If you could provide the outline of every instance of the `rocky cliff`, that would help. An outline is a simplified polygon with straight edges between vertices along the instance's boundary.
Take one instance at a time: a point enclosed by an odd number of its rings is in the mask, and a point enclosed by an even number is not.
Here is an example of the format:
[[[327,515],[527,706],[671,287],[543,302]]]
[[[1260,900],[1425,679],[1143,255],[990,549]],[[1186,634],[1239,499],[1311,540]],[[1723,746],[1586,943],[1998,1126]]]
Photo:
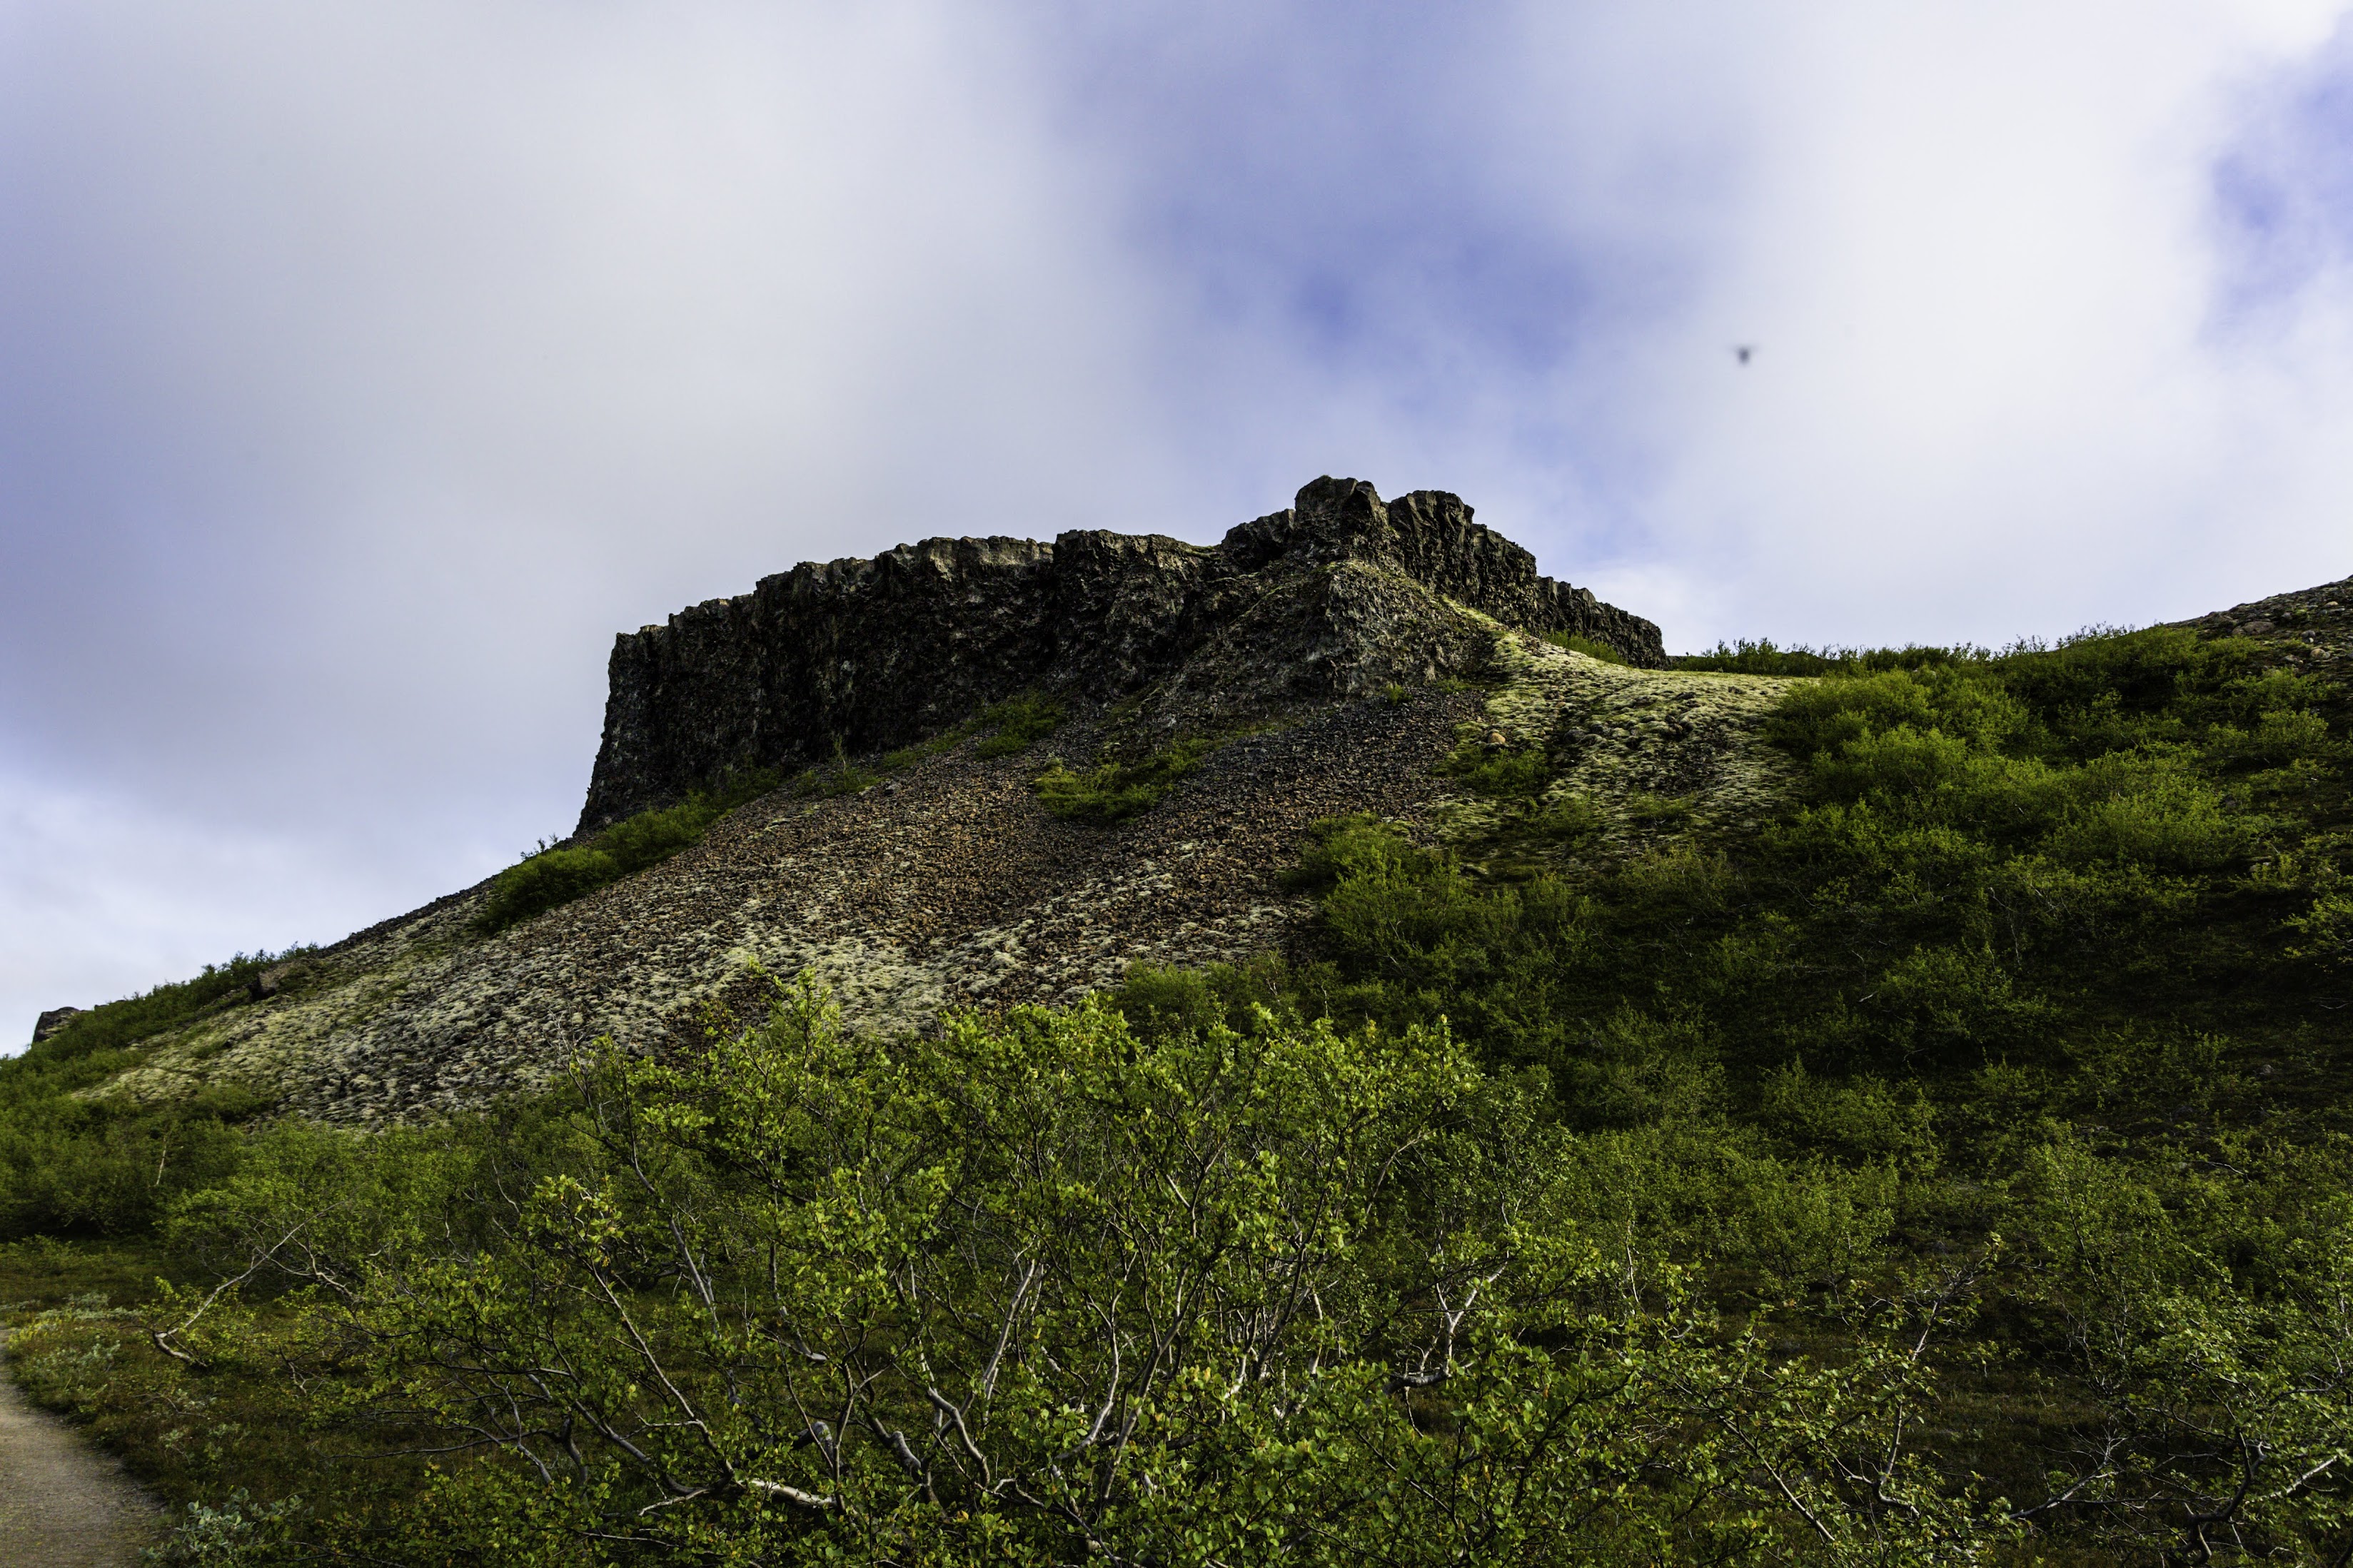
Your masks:
[[[1363,480],[1323,478],[1299,490],[1293,507],[1236,527],[1215,547],[1098,531],[1065,531],[1051,543],[1004,538],[929,540],[870,559],[806,564],[764,580],[748,595],[704,603],[616,641],[603,741],[579,826],[584,832],[681,796],[694,784],[740,767],[807,767],[834,755],[891,750],[948,728],[981,706],[1030,687],[1087,701],[1136,699],[1161,730],[1228,723],[1296,704],[1456,674],[1485,656],[1487,637],[1423,611],[1421,589],[1515,630],[1575,632],[1647,668],[1665,663],[1658,627],[1538,573],[1530,552],[1472,521],[1472,509],[1448,492],[1416,491],[1387,503]]]
[[[366,930],[124,1048],[104,1097],[166,1100],[232,1084],[292,1113],[359,1124],[444,1112],[546,1080],[568,1054],[601,1035],[643,1048],[697,1035],[709,1005],[759,1006],[769,975],[815,974],[861,1030],[924,1030],[952,1009],[1070,1003],[1141,963],[1187,967],[1317,951],[1314,905],[1282,880],[1319,817],[1368,813],[1455,855],[1470,877],[1514,880],[1728,844],[1786,805],[1799,774],[1765,729],[1790,679],[1657,668],[1653,629],[1535,576],[1524,553],[1478,530],[1449,498],[1409,497],[1382,507],[1366,486],[1311,486],[1306,505],[1238,531],[1215,551],[1111,535],[923,548],[806,573],[811,602],[832,605],[843,683],[815,695],[774,683],[777,647],[807,647],[726,639],[713,607],[680,617],[666,637],[624,639],[702,681],[699,710],[675,687],[616,681],[644,715],[634,742],[653,758],[680,733],[725,760],[781,712],[805,726],[903,710],[953,716],[1016,683],[1060,681],[1072,695],[1063,727],[1010,753],[953,724],[893,763],[856,741],[850,790],[784,788],[741,806],[674,858],[491,935],[477,926],[488,882]],[[1044,770],[1165,743],[1169,726],[1223,705],[1274,705],[1263,721],[1238,725],[1156,806],[1109,826],[1051,814],[1035,789]],[[2314,673],[2353,674],[2353,579],[2237,607],[2191,623],[2201,636],[2247,637]],[[1569,840],[1527,836],[1456,766],[1471,748],[1544,758],[1540,792],[1515,810],[1590,812],[1593,831]],[[1562,648],[1518,628],[1557,622],[1648,658],[1631,668]],[[691,773],[642,767],[635,784],[609,728],[600,784],[648,792]],[[1064,669],[1038,650],[1055,613],[1092,629],[1091,639],[1057,632]],[[745,717],[720,707],[729,681],[770,705]],[[926,710],[923,670],[965,684]],[[896,642],[898,664],[855,641],[861,623]],[[984,650],[993,645],[1031,662],[992,677]],[[999,563],[975,575],[963,598],[948,586],[967,560]],[[698,628],[710,653],[700,665],[682,650]],[[976,611],[1030,603],[1000,624]],[[1063,576],[1050,595],[1014,582]]]
[[[231,1081],[290,1112],[351,1123],[447,1111],[544,1080],[569,1052],[602,1035],[644,1047],[694,1035],[711,1005],[759,1006],[768,975],[815,974],[860,1029],[924,1030],[950,1009],[1072,1002],[1142,963],[1187,967],[1303,951],[1314,907],[1281,879],[1318,818],[1365,813],[1484,855],[1494,809],[1451,777],[1446,763],[1466,742],[1543,752],[1602,825],[1577,854],[1634,854],[1670,830],[1643,803],[1675,794],[1674,834],[1704,836],[1755,817],[1787,783],[1788,767],[1757,731],[1783,681],[1666,670],[1656,626],[1538,574],[1528,552],[1481,526],[1455,496],[1420,491],[1386,503],[1361,481],[1320,479],[1291,509],[1236,528],[1216,547],[1090,531],[1054,541],[937,540],[865,560],[805,566],[618,641],[605,734],[583,826],[594,829],[733,768],[852,761],[744,805],[673,858],[493,933],[479,926],[487,882],[362,932],[141,1044],[104,1094],[165,1100]],[[1180,739],[1208,748],[1159,804],[1114,824],[1066,819],[1042,803],[1036,781],[1059,767],[1165,753]],[[1033,688],[1060,700],[1060,726],[1008,752],[965,721],[988,702]],[[1606,662],[1532,634],[1571,631],[1630,661]]]
[[[269,996],[237,995],[194,1023],[142,1044],[107,1093],[162,1100],[233,1081],[289,1112],[363,1124],[454,1110],[545,1080],[569,1052],[603,1035],[641,1048],[696,1037],[707,1004],[757,1009],[769,975],[815,974],[860,1030],[928,1030],[946,1010],[1073,1002],[1141,963],[1189,968],[1309,950],[1314,906],[1282,880],[1318,818],[1363,812],[1459,850],[1477,875],[1522,876],[1530,855],[1558,867],[1710,839],[1769,814],[1793,773],[1759,728],[1787,680],[1611,665],[1489,623],[1480,679],[1311,704],[1218,749],[1159,805],[1112,826],[1058,819],[1042,807],[1030,782],[1050,757],[1086,758],[1121,742],[1118,716],[1079,717],[1025,753],[985,756],[976,737],[923,754],[858,794],[804,797],[786,789],[734,811],[692,847],[637,875],[487,938],[470,926],[486,889],[458,893],[322,952]],[[1450,776],[1444,765],[1468,735],[1554,758],[1553,795],[1589,805],[1600,829],[1572,846],[1496,845],[1497,807]]]

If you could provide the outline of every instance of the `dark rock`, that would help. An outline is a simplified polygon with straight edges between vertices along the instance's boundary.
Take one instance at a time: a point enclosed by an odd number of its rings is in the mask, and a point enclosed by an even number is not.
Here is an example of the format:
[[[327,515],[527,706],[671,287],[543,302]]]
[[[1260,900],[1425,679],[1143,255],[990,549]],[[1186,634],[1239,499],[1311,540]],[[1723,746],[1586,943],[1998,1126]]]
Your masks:
[[[65,1006],[42,1012],[37,1017],[32,1037],[32,1043],[37,1044],[58,1034],[74,1018],[82,1013],[83,1009],[72,1006]]]
[[[278,994],[307,971],[309,965],[299,960],[272,966],[258,973],[248,982],[248,992],[253,1000],[261,1000]]]
[[[1658,627],[1537,573],[1530,552],[1472,521],[1472,510],[1451,493],[1420,490],[1385,504],[1367,482],[1324,478],[1301,489],[1293,508],[1234,528],[1217,547],[1100,531],[1065,531],[1051,544],[1007,538],[929,540],[870,559],[802,564],[735,598],[710,601],[617,639],[611,657],[606,728],[578,830],[591,831],[739,767],[809,767],[843,750],[859,755],[908,745],[1029,687],[1087,701],[1145,697],[1161,731],[1227,721],[1297,702],[1378,692],[1386,684],[1464,675],[1483,657],[1487,640],[1463,609],[1526,631],[1574,631],[1651,668],[1665,663]]]

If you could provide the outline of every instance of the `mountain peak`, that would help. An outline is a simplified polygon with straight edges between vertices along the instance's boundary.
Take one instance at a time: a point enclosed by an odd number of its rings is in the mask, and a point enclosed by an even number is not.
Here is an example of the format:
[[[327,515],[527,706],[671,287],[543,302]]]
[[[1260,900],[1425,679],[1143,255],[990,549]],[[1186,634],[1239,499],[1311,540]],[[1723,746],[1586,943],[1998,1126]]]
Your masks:
[[[1459,677],[1483,658],[1493,628],[1573,633],[1647,668],[1665,663],[1658,627],[1540,573],[1528,551],[1472,521],[1472,509],[1451,493],[1421,489],[1386,503],[1368,481],[1325,477],[1301,488],[1292,507],[1236,527],[1215,547],[1100,530],[1063,531],[1051,543],[1003,537],[928,539],[869,558],[804,563],[738,596],[705,602],[615,642],[605,731],[578,831],[592,831],[736,770],[816,766],[835,755],[894,750],[946,729],[980,708],[1031,689],[1079,702],[1140,701],[1164,730],[1248,721],[1303,702],[1362,695],[1393,682]]]

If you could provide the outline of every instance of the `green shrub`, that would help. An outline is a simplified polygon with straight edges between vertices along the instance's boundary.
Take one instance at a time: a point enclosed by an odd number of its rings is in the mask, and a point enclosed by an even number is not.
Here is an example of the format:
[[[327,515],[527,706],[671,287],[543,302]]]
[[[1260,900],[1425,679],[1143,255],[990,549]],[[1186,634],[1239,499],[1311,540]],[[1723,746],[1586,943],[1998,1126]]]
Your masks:
[[[1903,1094],[1884,1080],[1868,1073],[1846,1081],[1826,1081],[1810,1076],[1799,1059],[1765,1074],[1756,1100],[1758,1117],[1797,1148],[1816,1154],[1834,1154],[1870,1165],[1891,1162],[1915,1173],[1934,1170],[1939,1160],[1935,1106],[1915,1083]]]
[[[2267,825],[2262,817],[2229,810],[2211,784],[2174,769],[2103,769],[2086,768],[2084,798],[2047,837],[2048,852],[2064,863],[2109,861],[2138,865],[2164,871],[2211,871],[2243,859]]]
[[[1630,663],[1622,654],[1610,646],[1579,635],[1562,630],[1540,634],[1542,640],[1555,647],[1579,653],[1609,664],[1626,666]]]
[[[1134,762],[1104,760],[1084,773],[1072,772],[1058,760],[1033,780],[1032,789],[1049,812],[1060,818],[1106,825],[1121,822],[1155,805],[1223,743],[1219,739],[1200,738],[1177,741],[1168,747]]]
[[[487,1445],[391,1474],[306,1470],[286,1561],[1008,1561],[1859,1563],[2337,1561],[2353,1531],[2338,1476],[2353,1419],[2353,1067],[2340,1024],[2353,931],[2353,804],[2341,745],[2345,694],[2251,646],[2157,631],[2007,649],[1845,651],[1785,696],[1769,732],[1794,761],[1792,795],[1752,830],[1568,858],[1499,852],[1597,832],[1591,803],[1546,795],[1528,750],[1488,775],[1493,837],[1449,851],[1361,815],[1315,824],[1286,883],[1315,900],[1306,952],[1201,973],[1136,966],[1100,1005],[946,1021],[933,1039],[849,1039],[803,991],[766,1026],[653,1056],[602,1053],[554,1092],[471,1121],[365,1138],[252,1128],[250,1101],[174,1116],[72,1095],[135,1057],[108,1048],[0,1067],[0,1197],[16,1227],[139,1228],[168,1211],[182,1261],[300,1233],[325,1261],[276,1307],[187,1337],[214,1364],[185,1369],[116,1316],[44,1324],[37,1385],[103,1415],[149,1474],[183,1475],[185,1411],[206,1411],[208,1507],[308,1455]],[[1168,777],[1166,761],[1102,763],[1060,786],[1094,811]],[[605,854],[664,853],[685,818],[641,823]],[[1153,1389],[1100,1404],[1112,1359]],[[791,1405],[818,1384],[849,1421]],[[1069,1505],[1035,1509],[1007,1478]]]
[[[2287,950],[2290,956],[2313,960],[2333,968],[2353,968],[2353,893],[2338,891],[2327,893],[2316,899],[2308,910],[2285,921],[2285,928],[2300,940]]]
[[[1883,1262],[1894,1226],[1894,1208],[1901,1184],[1894,1171],[1885,1164],[1844,1165],[1828,1161],[1799,1163],[1733,1152],[1725,1175],[1737,1199],[1722,1216],[1721,1245],[1726,1256],[1752,1263],[1762,1271],[1767,1289],[1818,1288],[1835,1297]]]
[[[992,758],[1018,753],[1053,733],[1067,717],[1061,704],[1035,692],[1026,692],[983,710],[975,721],[978,727],[993,730],[976,748],[979,756]]]
[[[1865,674],[1898,669],[1918,669],[1980,661],[1989,657],[1984,649],[1967,647],[1947,647],[1917,646],[1876,649],[1793,647],[1785,649],[1767,638],[1719,644],[1705,653],[1677,656],[1671,661],[1673,668],[1785,677],[1808,677],[1830,674]]]
[[[1498,799],[1528,799],[1543,794],[1556,772],[1548,756],[1542,748],[1490,747],[1476,739],[1462,742],[1440,767],[1440,773],[1458,780],[1477,794]]]
[[[1975,650],[1842,655],[1835,670],[1785,694],[1767,731],[1805,765],[1807,784],[1786,813],[1718,848],[1688,847],[1558,871],[1474,876],[1370,823],[1329,826],[1305,850],[1297,882],[1322,894],[1335,1003],[1397,1024],[1444,1013],[1500,1059],[1545,1065],[1562,1093],[1590,1097],[1596,1036],[1568,1019],[1704,1005],[1732,1069],[1760,1073],[1800,1050],[1824,1072],[1951,1084],[1957,1096],[1975,1093],[1973,1075],[2003,1058],[2046,1061],[2060,1044],[2134,1018],[2211,1007],[2213,976],[2230,974],[2233,1007],[2284,1010],[2291,964],[2343,952],[2333,834],[2348,800],[2328,750],[2333,688],[2262,666],[2245,648],[2164,632],[2103,635],[1989,656]],[[1461,746],[1444,768],[1507,801],[1541,787],[1535,753]],[[2274,755],[2301,750],[2295,790],[2251,788],[2268,775],[2242,772],[2250,721],[2280,714]],[[1525,841],[1539,820],[1508,812],[1493,829],[1501,845]],[[1680,802],[1637,800],[1630,819],[1674,823]],[[1564,838],[1589,830],[1577,805],[1562,802]]]
[[[1440,858],[1414,845],[1389,824],[1364,813],[1320,819],[1310,825],[1296,862],[1282,873],[1283,885],[1294,890],[1317,891],[1328,889],[1344,878],[1402,862],[1420,868],[1440,864]]]
[[[599,848],[557,848],[536,854],[498,876],[477,920],[477,928],[486,932],[502,930],[541,912],[560,906],[618,880],[627,874],[617,857]]]
[[[1582,1151],[1538,1119],[1528,1084],[1483,1072],[1441,1027],[1343,1035],[1324,1023],[1232,1032],[1212,1019],[1141,1035],[1104,1006],[952,1020],[935,1040],[849,1039],[806,989],[763,1026],[655,1059],[608,1049],[580,1065],[553,1158],[396,1186],[385,1158],[279,1149],[189,1212],[190,1229],[308,1286],[280,1329],[239,1323],[204,1339],[208,1354],[285,1365],[281,1400],[341,1436],[420,1456],[387,1478],[358,1461],[282,1533],[201,1524],[235,1542],[282,1538],[285,1561],[581,1563],[1210,1563],[1427,1568],[1476,1562],[1926,1562],[1977,1556],[2001,1531],[1995,1512],[1947,1498],[1901,1444],[1932,1406],[1918,1332],[1854,1335],[1835,1373],[1777,1364],[1758,1332],[1724,1326],[1690,1300],[1685,1282],[1586,1222],[1599,1170],[1640,1164],[1662,1185],[1676,1179],[1665,1151]],[[1886,1208],[1870,1177],[1757,1166],[1760,1247],[1790,1269],[1845,1278]],[[1877,1510],[1807,1458],[1849,1441],[1882,1456],[1873,1479],[1936,1507]],[[165,1367],[141,1392],[148,1410],[193,1400],[196,1378]],[[1871,1542],[1860,1558],[1810,1552],[1823,1519]],[[480,1217],[455,1238],[408,1222],[440,1210]],[[280,1239],[322,1210],[333,1218],[297,1247]],[[121,1374],[105,1366],[76,1380],[89,1399]],[[37,1355],[79,1348],[64,1331],[44,1330]]]
[[[656,865],[699,841],[711,826],[730,812],[776,789],[781,781],[772,770],[754,770],[727,775],[708,789],[698,789],[677,805],[643,811],[601,831],[585,844],[540,849],[498,875],[473,925],[480,933],[492,934]]]

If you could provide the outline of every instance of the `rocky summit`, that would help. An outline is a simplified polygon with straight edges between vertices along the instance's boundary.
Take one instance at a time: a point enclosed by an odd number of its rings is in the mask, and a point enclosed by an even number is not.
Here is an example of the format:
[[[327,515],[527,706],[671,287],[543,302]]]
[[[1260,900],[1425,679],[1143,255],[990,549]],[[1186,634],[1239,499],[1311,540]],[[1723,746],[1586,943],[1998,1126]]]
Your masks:
[[[890,752],[942,731],[983,705],[1030,689],[1086,702],[1141,696],[1149,727],[1170,731],[1231,724],[1318,701],[1461,675],[1484,660],[1491,626],[1577,634],[1642,668],[1665,664],[1657,626],[1538,573],[1530,552],[1472,521],[1472,509],[1451,493],[1419,490],[1385,503],[1368,482],[1323,478],[1299,490],[1293,507],[1236,527],[1215,547],[1099,531],[1064,531],[1050,544],[1018,539],[930,539],[871,559],[803,564],[736,597],[706,602],[616,640],[604,735],[579,827],[598,828],[737,768],[818,765],[835,754]]]
[[[1188,967],[1306,951],[1314,905],[1282,879],[1317,820],[1362,813],[1448,848],[1474,875],[1505,876],[1721,838],[1772,815],[1797,780],[1759,727],[1794,678],[1669,668],[1654,625],[1537,573],[1529,552],[1479,524],[1456,496],[1422,490],[1386,502],[1364,481],[1324,479],[1213,546],[1091,531],[1053,541],[934,540],[865,560],[802,566],[617,641],[604,736],[575,846],[592,846],[716,780],[755,771],[763,787],[665,858],[502,927],[484,919],[498,878],[263,972],[190,1020],[142,1037],[101,1093],[159,1101],[223,1087],[325,1121],[367,1123],[444,1111],[543,1081],[570,1053],[604,1035],[643,1047],[701,1026],[710,1009],[754,1003],[772,977],[814,973],[859,1027],[923,1031],[947,1009],[1069,1003],[1142,963]],[[2202,637],[2253,637],[2315,673],[2353,666],[2353,582],[2280,596],[2186,624]],[[1052,809],[1040,780],[1117,779],[1125,765],[1170,774],[1147,808],[1089,818]],[[1464,781],[1465,758],[1542,755],[1541,798],[1506,810]],[[985,715],[1011,698],[1055,719],[1034,736],[991,731]],[[1531,837],[1510,823],[1559,806],[1586,822],[1571,841]]]
[[[1323,479],[1209,548],[1157,537],[1077,531],[1053,541],[934,539],[866,560],[805,565],[617,639],[604,737],[575,842],[720,777],[776,769],[786,785],[733,811],[671,858],[501,931],[481,930],[487,881],[271,972],[196,1021],[150,1039],[106,1093],[170,1099],[228,1079],[297,1112],[362,1122],[447,1110],[543,1080],[567,1052],[603,1034],[649,1043],[756,993],[766,975],[815,972],[863,1026],[921,1030],[947,1008],[1070,1002],[1141,962],[1190,966],[1295,948],[1311,908],[1279,880],[1316,819],[1363,812],[1435,836],[1476,829],[1482,805],[1440,770],[1469,735],[1500,745],[1542,742],[1574,759],[1569,784],[1610,812],[1668,789],[1690,805],[1685,829],[1741,818],[1779,785],[1782,765],[1751,733],[1780,681],[1669,672],[1656,626],[1537,572],[1530,552],[1484,527],[1457,496],[1421,490],[1386,502],[1362,480]],[[1040,773],[1165,753],[1175,743],[1199,759],[1153,808],[1110,825],[1054,816],[1034,787]],[[1009,754],[972,726],[975,713],[1017,694],[1052,704],[1060,727]],[[1610,818],[1628,845],[1654,830],[1630,807]]]

